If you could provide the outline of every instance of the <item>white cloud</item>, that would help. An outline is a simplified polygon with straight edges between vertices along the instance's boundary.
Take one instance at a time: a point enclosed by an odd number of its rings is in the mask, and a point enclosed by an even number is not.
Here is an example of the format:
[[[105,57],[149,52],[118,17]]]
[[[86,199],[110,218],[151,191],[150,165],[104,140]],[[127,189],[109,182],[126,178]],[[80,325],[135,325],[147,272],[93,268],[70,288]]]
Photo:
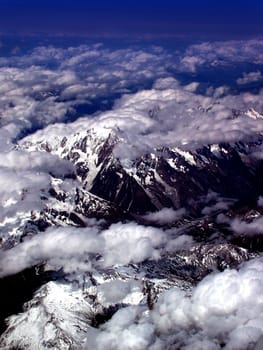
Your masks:
[[[260,71],[255,71],[257,72],[244,73],[242,78],[237,79],[237,83],[240,85],[248,84],[251,83],[259,81],[263,79],[263,76]]]
[[[257,218],[251,222],[242,221],[241,219],[237,218],[234,219],[231,223],[231,228],[234,232],[238,233],[247,234],[247,235],[252,234],[263,234],[263,217],[258,217],[260,218]]]
[[[0,253],[1,268],[0,275],[6,275],[15,273],[46,260],[50,260],[55,265],[58,260],[62,267],[63,266],[63,262],[67,264],[72,257],[77,259],[85,254],[96,252],[100,252],[103,246],[103,240],[97,236],[98,230],[94,228],[81,229],[77,230],[73,228],[59,228],[57,229],[49,229],[46,233],[41,233],[19,244],[13,248]],[[85,268],[88,268],[88,263]]]
[[[105,249],[103,254],[104,260],[103,264],[106,266],[110,266],[116,264],[127,264],[131,262],[136,263],[143,261],[150,258],[158,259],[160,255],[157,248],[160,248],[166,241],[165,235],[161,230],[151,227],[144,227],[133,223],[125,224],[120,223],[111,225],[109,229],[101,233],[101,235],[105,241]]]
[[[261,207],[263,207],[263,198],[261,195],[258,199],[258,205]]]
[[[102,327],[102,332],[94,330],[88,332],[87,338],[86,349],[94,349],[101,350],[106,348],[110,350],[116,349],[139,350],[149,349],[149,345],[154,337],[154,329],[153,325],[141,322],[140,323],[138,318],[141,312],[138,307],[128,307],[117,312],[107,324]],[[136,322],[137,318],[139,322]]]
[[[180,69],[184,70],[189,71],[193,73],[196,72],[197,66],[200,66],[204,64],[205,63],[205,59],[198,56],[197,55],[193,56],[187,55],[189,56],[184,56],[181,60],[182,68]]]
[[[91,347],[98,350],[106,346],[110,349],[131,349],[150,350],[175,349],[201,350],[221,349],[222,343],[227,350],[246,350],[253,347],[263,333],[262,312],[262,288],[263,268],[262,259],[257,259],[243,265],[239,271],[233,270],[226,270],[221,273],[215,273],[208,276],[193,289],[191,297],[188,293],[173,287],[161,295],[153,310],[148,312],[142,307],[128,307],[117,312],[110,321],[97,330],[90,330],[87,335],[87,348]]]
[[[74,176],[74,169],[71,163],[47,152],[30,152],[12,149],[12,144],[9,140],[10,151],[6,144],[0,153],[0,222],[2,242],[14,235],[20,235],[27,220],[30,220],[32,213],[36,214],[45,209],[48,203],[50,204],[48,200],[41,200],[43,197],[50,200],[49,189],[51,188],[52,176],[56,176],[61,181],[68,175]],[[7,127],[0,129],[3,130],[7,129]]]
[[[4,153],[0,153],[0,164],[2,164],[2,167],[12,169],[18,171],[25,171],[25,170],[37,172],[52,173],[57,177],[63,177],[69,174],[74,173],[74,167],[70,162],[60,158],[58,156],[45,152],[30,152],[19,150],[11,150],[10,152]]]
[[[210,206],[205,206],[202,210],[202,214],[208,215],[219,210],[219,211],[226,210],[230,207],[231,204],[233,204],[233,200],[218,200],[216,203]]]
[[[19,174],[15,169],[11,169],[0,167],[0,181],[1,185],[0,190],[0,220],[1,224],[2,238],[7,237],[12,234],[8,231],[9,222],[13,222],[18,225],[20,214],[35,210],[39,211],[44,208],[45,203],[39,198],[47,192],[50,185],[50,178],[47,174],[43,173],[32,172],[27,170],[20,170]],[[29,220],[30,214],[28,218]]]
[[[173,223],[177,221],[183,217],[186,212],[184,208],[178,209],[180,210],[175,210],[171,208],[164,208],[159,211],[150,213],[149,213],[143,216],[145,219],[151,221],[149,222],[154,222],[160,224],[166,224]]]
[[[236,40],[212,42],[206,42],[199,44],[190,45],[181,57],[180,62],[177,67],[183,71],[196,72],[201,66],[205,67],[228,66],[234,62],[237,63],[241,63],[245,62],[251,64],[263,64],[263,58],[262,50],[263,46],[263,40],[259,39],[253,39],[249,40]]]
[[[95,226],[83,228],[65,227],[55,229],[51,228],[46,231],[26,240],[13,248],[0,253],[0,276],[16,273],[26,268],[48,260],[50,265],[55,267],[64,266],[66,271],[83,270],[89,270],[94,262],[89,258],[89,254],[97,254],[102,256],[101,260],[94,263],[103,267],[109,267],[115,265],[123,265],[141,262],[147,259],[158,259],[160,254],[158,249],[166,244],[167,239],[163,231],[156,228],[141,226],[133,222],[125,224],[120,223],[111,225],[108,229],[99,234],[99,228]]]
[[[121,139],[121,143],[117,145],[114,152],[117,157],[124,158],[134,158],[142,153],[151,151],[153,147],[168,145],[172,146],[179,146],[190,149],[198,147],[208,143],[233,142],[253,137],[257,133],[261,133],[263,126],[263,121],[247,117],[244,113],[250,106],[260,110],[262,103],[262,94],[255,96],[253,101],[246,103],[245,96],[231,97],[231,96],[215,99],[197,95],[179,87],[175,89],[142,91],[132,95],[128,95],[120,99],[113,110],[100,114],[92,119],[83,118],[73,123],[65,125],[61,124],[55,125],[24,140],[35,141],[53,139],[55,134],[62,137],[83,129],[106,130],[115,130]],[[235,108],[241,110],[241,115],[237,118],[233,118],[232,112]]]
[[[120,303],[125,302],[125,298],[134,291],[142,295],[139,281],[135,281],[131,280],[127,281],[117,280],[111,280],[113,281],[109,281],[102,284],[97,287],[97,296],[98,302],[99,302],[104,305],[114,305]]]
[[[63,121],[67,112],[73,113],[74,105],[82,104],[91,107],[94,99],[110,101],[118,95],[122,96],[115,104],[113,109],[105,113],[98,113],[91,118],[87,116],[77,123],[56,126],[56,130],[64,128],[64,133],[73,132],[78,128],[97,128],[101,126],[121,130],[123,137],[122,143],[116,147],[115,154],[123,160],[132,158],[161,145],[186,145],[190,148],[209,143],[232,142],[248,138],[256,132],[262,132],[262,122],[252,120],[244,115],[250,107],[261,113],[263,107],[262,90],[258,95],[245,93],[236,96],[227,94],[228,87],[224,86],[213,89],[205,96],[197,93],[199,84],[195,81],[183,87],[168,71],[169,68],[194,71],[201,65],[208,63],[213,65],[220,55],[221,62],[243,61],[260,58],[258,54],[263,44],[260,40],[205,43],[189,46],[182,55],[180,65],[174,62],[179,53],[171,54],[163,49],[151,47],[144,49],[130,47],[122,49],[110,49],[102,45],[84,45],[69,48],[41,47],[35,49],[28,55],[13,57],[9,63],[1,67],[2,93],[0,100],[1,110],[4,116],[2,124],[20,120],[24,128],[39,128],[57,121]],[[143,86],[155,81],[153,89],[143,90]],[[240,117],[234,119],[232,110],[240,110]],[[135,89],[141,90],[134,94],[130,93]],[[242,56],[237,54],[242,51]]]
[[[194,245],[194,241],[193,237],[183,234],[179,234],[181,235],[177,235],[177,237],[169,239],[166,246],[165,245],[165,250],[170,253],[173,254],[177,251],[183,250],[187,250],[188,249]],[[176,231],[175,234],[173,231],[173,236],[176,235]],[[167,234],[169,231],[167,232],[166,230]]]
[[[0,80],[1,84],[0,111],[2,125],[15,121],[21,120],[24,124],[24,128],[40,128],[51,123],[64,120],[65,116],[75,105],[92,103],[94,99],[105,99],[111,102],[115,95],[124,92],[128,92],[146,84],[159,77],[166,76],[169,56],[164,50],[156,52],[154,48],[143,49],[127,48],[117,50],[105,48],[102,44],[96,45],[82,45],[63,49],[54,47],[37,47],[27,54],[9,57],[0,61]],[[100,107],[97,102],[95,109]]]

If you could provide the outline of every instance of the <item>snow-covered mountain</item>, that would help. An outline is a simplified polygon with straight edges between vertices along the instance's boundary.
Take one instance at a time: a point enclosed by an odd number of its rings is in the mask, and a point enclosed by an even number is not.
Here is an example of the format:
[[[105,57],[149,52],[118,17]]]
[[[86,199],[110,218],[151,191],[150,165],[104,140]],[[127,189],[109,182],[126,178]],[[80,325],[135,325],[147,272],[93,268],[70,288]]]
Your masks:
[[[254,156],[263,143],[260,134],[254,142],[211,144],[193,150],[168,146],[156,148],[128,162],[116,156],[115,149],[124,139],[120,130],[99,128],[81,131],[70,135],[34,140],[29,136],[16,147],[18,152],[44,152],[70,162],[73,167],[63,177],[50,172],[49,186],[40,193],[41,208],[17,214],[2,224],[2,246],[6,252],[14,245],[18,250],[26,246],[32,237],[36,237],[52,227],[81,228],[96,226],[100,235],[104,235],[114,222],[136,222],[144,227],[162,228],[162,239],[152,247],[158,246],[159,255],[150,254],[150,259],[132,256],[128,263],[105,266],[100,249],[87,253],[86,261],[78,262],[85,265],[71,270],[63,269],[58,271],[49,260],[37,261],[29,275],[23,272],[2,279],[3,285],[13,288],[23,279],[37,279],[38,283],[29,290],[21,291],[23,295],[15,311],[20,313],[12,317],[8,306],[4,308],[3,318],[9,316],[0,341],[0,349],[82,349],[90,329],[96,329],[112,317],[116,311],[129,306],[136,305],[149,310],[153,309],[160,293],[174,286],[190,294],[196,284],[212,271],[224,271],[260,254],[255,248],[262,239],[258,235],[242,236],[231,229],[230,221],[238,218],[247,223],[260,218],[263,210],[257,201],[262,194],[263,169],[261,160]],[[114,238],[110,238],[109,248],[114,250]],[[7,296],[2,296],[3,306]],[[27,197],[27,188],[23,194]],[[49,256],[44,252],[43,257]]]
[[[250,197],[256,199],[260,194],[260,175],[262,163],[252,156],[261,145],[262,139],[260,135],[254,142],[238,142],[233,144],[225,143],[208,145],[190,151],[184,148],[174,147],[153,148],[150,152],[128,162],[122,160],[115,156],[114,149],[122,139],[121,131],[101,128],[97,131],[93,129],[74,134],[70,137],[58,137],[54,140],[41,140],[36,143],[31,143],[30,138],[20,146],[29,151],[37,151],[49,152],[70,161],[75,166],[75,172],[82,189],[112,204],[116,205],[124,211],[133,214],[141,214],[166,207],[178,208],[185,207],[192,213],[200,208],[200,197],[205,195],[210,191],[215,192],[224,197],[239,199]]]

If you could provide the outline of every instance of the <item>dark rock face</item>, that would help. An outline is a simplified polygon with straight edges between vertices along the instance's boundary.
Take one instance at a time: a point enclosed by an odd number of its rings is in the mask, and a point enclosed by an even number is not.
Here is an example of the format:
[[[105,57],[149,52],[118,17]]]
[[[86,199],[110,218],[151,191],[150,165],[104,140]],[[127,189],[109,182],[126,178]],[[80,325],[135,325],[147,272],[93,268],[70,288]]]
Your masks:
[[[151,198],[147,194],[145,190],[133,177],[126,173],[124,169],[119,164],[116,166],[114,165],[106,168],[102,167],[102,169],[95,178],[91,188],[90,192],[113,203],[117,205],[124,210],[132,213],[141,214],[147,211],[152,211],[157,209],[155,205],[153,204]]]
[[[236,199],[240,201],[254,201],[262,194],[263,182],[263,162],[254,158],[251,154],[263,142],[259,135],[257,141],[244,143],[209,145],[189,152],[183,149],[166,147],[152,150],[152,154],[146,154],[134,160],[129,169],[114,154],[114,148],[119,141],[117,134],[110,133],[106,136],[98,136],[94,130],[90,130],[82,134],[76,134],[72,139],[63,138],[59,145],[50,145],[44,141],[34,147],[54,153],[74,163],[76,174],[81,184],[80,192],[86,190],[85,209],[89,216],[94,215],[96,211],[87,210],[87,202],[92,199],[93,204],[89,208],[94,207],[94,200],[114,207],[121,211],[133,214],[142,214],[149,211],[154,211],[165,207],[178,208],[185,207],[193,215],[199,215],[202,204],[199,200],[211,190],[221,196]],[[80,197],[77,192],[76,198]]]
[[[163,256],[157,263],[153,261],[147,261],[140,264],[139,265],[142,270],[146,271],[146,277],[150,279],[158,278],[166,278],[170,281],[177,279],[186,282],[188,282],[191,286],[196,284],[209,273],[215,270],[222,271],[228,268],[236,268],[240,262],[248,260],[251,256],[245,250],[230,244],[205,244],[203,245],[199,244],[187,251],[182,251],[175,255],[167,256]]]
[[[177,152],[170,149],[158,150],[153,155],[146,155],[135,161],[133,165],[134,169],[133,173],[127,171],[118,160],[109,155],[109,148],[104,147],[105,155],[101,149],[100,159],[104,159],[98,172],[92,183],[87,185],[90,192],[117,205],[124,210],[133,213],[140,214],[165,207],[171,207],[175,208],[186,207],[193,215],[199,209],[197,203],[200,197],[206,195],[208,190],[216,192],[222,196],[242,200],[256,199],[261,193],[262,163],[250,158],[239,145],[218,145],[219,153],[215,155],[212,151],[210,146],[205,147],[189,153],[192,163]],[[81,170],[82,181],[84,174]]]
[[[76,189],[75,204],[75,209],[76,213],[83,215],[85,217],[89,218],[104,219],[113,222],[121,221],[121,220],[130,218],[127,213],[126,213],[117,205],[106,200],[101,197],[96,196],[89,192],[81,189]]]

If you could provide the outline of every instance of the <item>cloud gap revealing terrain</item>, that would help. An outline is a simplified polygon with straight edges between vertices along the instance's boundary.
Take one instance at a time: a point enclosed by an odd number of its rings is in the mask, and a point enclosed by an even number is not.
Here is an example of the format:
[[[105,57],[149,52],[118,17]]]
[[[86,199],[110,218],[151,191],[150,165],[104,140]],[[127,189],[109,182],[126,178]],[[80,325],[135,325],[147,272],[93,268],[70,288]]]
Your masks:
[[[215,349],[248,350],[261,345],[263,333],[263,228],[263,43],[262,39],[199,42],[167,41],[162,43],[105,41],[95,42],[82,39],[17,38],[1,37],[0,53],[0,349],[98,349],[160,350],[165,349],[211,350]]]

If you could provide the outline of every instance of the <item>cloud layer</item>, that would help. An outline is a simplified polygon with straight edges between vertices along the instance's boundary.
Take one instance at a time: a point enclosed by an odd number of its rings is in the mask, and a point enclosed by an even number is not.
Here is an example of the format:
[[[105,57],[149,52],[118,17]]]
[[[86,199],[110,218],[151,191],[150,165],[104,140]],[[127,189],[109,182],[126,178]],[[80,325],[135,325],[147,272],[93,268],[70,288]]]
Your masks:
[[[158,250],[167,244],[168,238],[161,229],[150,227],[145,227],[132,222],[125,224],[119,223],[111,225],[107,230],[100,232],[99,228],[95,226],[82,229],[73,227],[67,228],[65,227],[56,229],[52,228],[31,238],[27,239],[13,248],[0,253],[0,275],[2,276],[16,273],[24,269],[45,261],[57,268],[62,265],[66,271],[77,269],[83,264],[85,270],[89,270],[94,262],[92,258],[95,254],[103,257],[97,265],[105,268],[115,265],[126,265],[130,263],[138,263],[148,259],[157,259],[161,256]]]
[[[243,141],[259,138],[263,131],[263,89],[253,93],[242,90],[237,94],[233,92],[233,86],[223,85],[215,88],[213,82],[204,88],[197,75],[203,70],[218,67],[230,68],[234,64],[254,64],[252,71],[241,69],[234,83],[240,86],[261,81],[262,77],[260,67],[263,63],[263,40],[211,42],[190,46],[184,51],[166,49],[150,45],[146,48],[134,45],[119,49],[110,48],[102,43],[63,48],[52,46],[35,48],[28,53],[0,58],[0,223],[4,236],[18,235],[18,221],[26,224],[32,210],[40,212],[47,203],[42,198],[48,198],[50,188],[56,182],[68,190],[80,185],[76,179],[65,181],[67,173],[74,177],[75,169],[56,149],[64,137],[75,137],[89,129],[103,137],[111,132],[115,132],[120,141],[114,149],[114,153],[131,172],[134,159],[159,147],[168,146],[188,156],[188,161],[193,163],[194,159],[188,151],[207,144],[214,144],[215,151],[217,143]],[[245,350],[253,346],[263,333],[262,321],[263,269],[262,259],[256,259],[235,270],[228,269],[222,273],[214,272],[198,284],[191,293],[174,288],[163,293],[151,312],[143,305],[123,308],[99,329],[90,329],[87,335],[87,348],[100,349],[121,349],[144,350],[177,349],[210,350],[224,348],[228,350]],[[10,250],[0,250],[0,277],[12,274],[45,261],[53,268],[63,268],[66,273],[80,273],[139,263],[149,260],[158,260],[162,254],[174,253],[179,249],[188,249],[193,243],[193,238],[185,235],[179,235],[177,229],[167,230],[139,225],[134,222],[114,224],[102,230],[98,222],[86,220],[87,228],[51,227],[44,232],[28,237]],[[111,281],[99,287],[100,296],[108,305],[124,301],[126,295],[138,284]],[[149,213],[143,218],[151,224],[168,225],[180,220],[186,213],[184,209],[175,211],[170,208],[165,208],[155,213]],[[261,233],[262,217],[248,223],[237,219],[231,220],[221,216],[234,232],[245,234]],[[204,215],[227,209],[232,202],[215,194],[208,194],[207,205],[203,211]],[[188,84],[180,80],[180,74],[192,75],[192,80]],[[255,157],[262,158],[261,147]],[[46,150],[37,147],[42,141]],[[262,196],[257,203],[262,206]]]
[[[226,67],[232,64],[246,63],[249,64],[262,65],[263,61],[263,41],[260,39],[252,39],[250,40],[234,40],[228,41],[206,42],[199,44],[190,45],[183,54],[180,62],[182,71],[196,72],[204,66],[214,67],[221,66]]]

